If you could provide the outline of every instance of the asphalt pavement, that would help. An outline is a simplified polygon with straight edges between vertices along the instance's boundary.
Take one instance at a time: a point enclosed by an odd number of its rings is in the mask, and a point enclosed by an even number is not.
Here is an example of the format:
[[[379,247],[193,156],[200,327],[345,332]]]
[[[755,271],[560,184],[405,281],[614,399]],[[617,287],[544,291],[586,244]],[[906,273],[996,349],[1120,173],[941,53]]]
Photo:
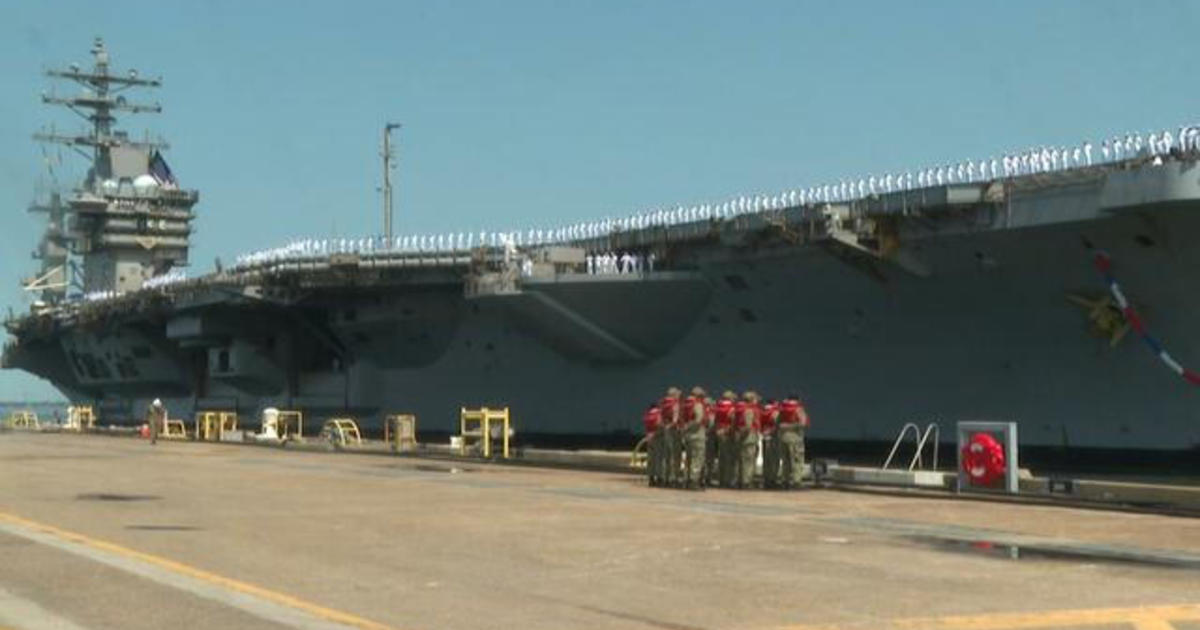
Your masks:
[[[26,630],[124,628],[309,628],[422,629],[513,628],[788,628],[801,629],[946,628],[1131,628],[1149,630],[1200,628],[1200,520],[1180,517],[821,490],[790,492],[655,489],[626,474],[506,466],[393,456],[300,452],[238,445],[160,442],[156,447],[135,439],[12,432],[0,434],[0,627]]]

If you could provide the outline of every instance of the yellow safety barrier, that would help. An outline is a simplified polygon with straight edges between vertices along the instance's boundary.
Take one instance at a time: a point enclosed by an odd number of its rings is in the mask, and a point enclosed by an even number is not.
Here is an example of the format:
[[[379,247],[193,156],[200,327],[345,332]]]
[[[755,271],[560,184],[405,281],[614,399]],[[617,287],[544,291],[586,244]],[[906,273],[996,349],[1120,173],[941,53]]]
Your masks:
[[[361,434],[356,421],[350,418],[333,418],[325,422],[321,433],[322,437],[328,440],[336,447],[343,447],[352,444],[356,446],[361,445]]]
[[[417,446],[416,431],[416,416],[411,414],[394,414],[385,416],[384,429],[384,441],[391,444],[393,452],[407,452],[415,450]]]
[[[27,411],[16,411],[11,414],[8,420],[8,427],[14,429],[40,430],[40,422],[36,412],[25,410]]]
[[[163,428],[158,437],[169,439],[187,439],[188,437],[186,426],[184,421],[179,419],[165,419]]]
[[[474,447],[480,449],[485,459],[492,457],[492,427],[499,425],[502,443],[502,457],[506,459],[510,457],[510,417],[509,408],[497,409],[490,409],[486,407],[478,409],[469,409],[462,407],[460,413],[460,434],[461,438],[460,455],[464,456]]]
[[[297,439],[303,437],[303,415],[301,411],[295,410],[280,410],[278,413],[278,434],[280,439]]]
[[[206,441],[221,441],[225,432],[236,432],[238,424],[238,417],[236,412],[214,411],[202,411],[195,414],[195,436],[197,440]]]
[[[83,405],[73,405],[67,407],[67,421],[66,428],[78,431],[84,431],[93,429],[95,424],[95,415],[92,407]]]
[[[648,462],[648,452],[650,436],[644,436],[635,446],[631,454],[630,468],[643,469],[647,468]]]

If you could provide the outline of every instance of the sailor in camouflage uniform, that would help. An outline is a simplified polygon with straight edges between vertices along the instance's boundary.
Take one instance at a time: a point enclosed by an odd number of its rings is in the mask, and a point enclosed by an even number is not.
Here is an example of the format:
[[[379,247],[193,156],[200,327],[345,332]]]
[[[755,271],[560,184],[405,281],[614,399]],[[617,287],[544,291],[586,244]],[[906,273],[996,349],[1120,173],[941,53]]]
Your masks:
[[[780,405],[778,434],[780,443],[781,459],[781,480],[784,487],[790,489],[800,489],[804,469],[805,447],[805,431],[809,424],[809,418],[798,396],[792,393]]]
[[[733,488],[736,484],[737,461],[740,456],[740,444],[735,427],[735,406],[738,398],[735,393],[727,390],[722,395],[722,399],[715,405],[715,429],[718,453],[717,473],[719,486],[725,488]]]
[[[779,405],[773,400],[769,400],[766,404],[761,406],[760,429],[762,448],[762,469],[763,487],[767,489],[774,489],[779,486],[780,452],[777,430],[777,421],[779,413]]]
[[[758,447],[760,424],[759,395],[751,390],[743,394],[743,399],[735,407],[735,426],[739,447],[737,487],[743,489],[753,488],[755,484],[756,463],[758,452]]]
[[[680,417],[681,413],[681,389],[671,386],[667,391],[665,397],[660,401],[662,452],[664,472],[662,476],[663,486],[676,486],[681,484],[682,478],[682,453]]]
[[[704,390],[698,386],[691,389],[691,395],[685,399],[681,414],[682,438],[686,453],[686,463],[685,488],[697,490],[703,489],[704,483],[703,475],[706,458],[705,454],[707,441],[706,432],[707,415]]]
[[[705,486],[714,486],[718,484],[719,452],[719,442],[716,427],[716,404],[711,397],[705,397],[704,401],[706,417],[705,422],[706,436],[704,482]]]
[[[663,485],[663,465],[662,448],[661,413],[659,408],[656,404],[652,404],[645,410],[643,418],[646,443],[646,468],[649,485],[655,487]]]

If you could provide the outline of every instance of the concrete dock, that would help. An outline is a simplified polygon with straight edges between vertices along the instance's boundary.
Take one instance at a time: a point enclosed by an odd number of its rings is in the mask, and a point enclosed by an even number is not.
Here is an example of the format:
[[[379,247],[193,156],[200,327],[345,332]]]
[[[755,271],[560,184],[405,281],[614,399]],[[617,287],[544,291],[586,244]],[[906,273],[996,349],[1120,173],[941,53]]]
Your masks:
[[[715,490],[692,492],[647,488],[633,475],[388,456],[360,456],[208,444],[12,432],[0,434],[0,628],[364,628],[368,629],[577,628],[1007,629],[1011,628],[1200,629],[1200,520],[1171,516],[825,490],[793,493]]]

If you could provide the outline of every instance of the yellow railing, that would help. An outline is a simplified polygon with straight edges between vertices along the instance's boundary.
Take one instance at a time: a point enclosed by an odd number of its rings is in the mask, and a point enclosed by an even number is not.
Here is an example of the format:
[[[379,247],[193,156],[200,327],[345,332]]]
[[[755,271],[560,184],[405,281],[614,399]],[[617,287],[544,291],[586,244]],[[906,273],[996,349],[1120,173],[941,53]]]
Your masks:
[[[84,431],[93,429],[95,424],[95,415],[92,407],[85,405],[72,405],[67,407],[67,423],[66,428],[78,431]]]
[[[356,446],[361,445],[362,440],[360,431],[356,421],[350,418],[334,418],[326,421],[323,427],[321,435],[337,447],[343,447],[352,444]]]
[[[186,426],[184,421],[179,419],[165,419],[163,426],[163,430],[160,432],[159,437],[171,439],[187,439],[188,436]]]
[[[17,429],[40,430],[40,422],[36,412],[25,410],[27,411],[16,411],[11,414],[7,422],[9,428]]]
[[[631,454],[630,468],[638,469],[646,469],[648,465],[648,452],[650,436],[644,436],[635,446]]]
[[[206,441],[220,441],[225,432],[233,432],[237,430],[238,422],[238,416],[236,412],[218,411],[202,411],[195,414],[195,436],[197,440]]]
[[[384,427],[384,441],[392,445],[393,452],[407,452],[417,449],[417,417],[412,414],[393,414],[385,416]]]
[[[466,456],[473,446],[480,449],[484,458],[492,458],[492,428],[497,425],[500,430],[500,437],[502,441],[502,457],[506,459],[510,457],[510,415],[509,408],[497,409],[490,409],[486,407],[478,409],[469,409],[462,407],[460,413],[460,455]]]
[[[278,435],[280,439],[294,439],[303,437],[303,415],[301,411],[295,410],[280,410],[278,413]]]

